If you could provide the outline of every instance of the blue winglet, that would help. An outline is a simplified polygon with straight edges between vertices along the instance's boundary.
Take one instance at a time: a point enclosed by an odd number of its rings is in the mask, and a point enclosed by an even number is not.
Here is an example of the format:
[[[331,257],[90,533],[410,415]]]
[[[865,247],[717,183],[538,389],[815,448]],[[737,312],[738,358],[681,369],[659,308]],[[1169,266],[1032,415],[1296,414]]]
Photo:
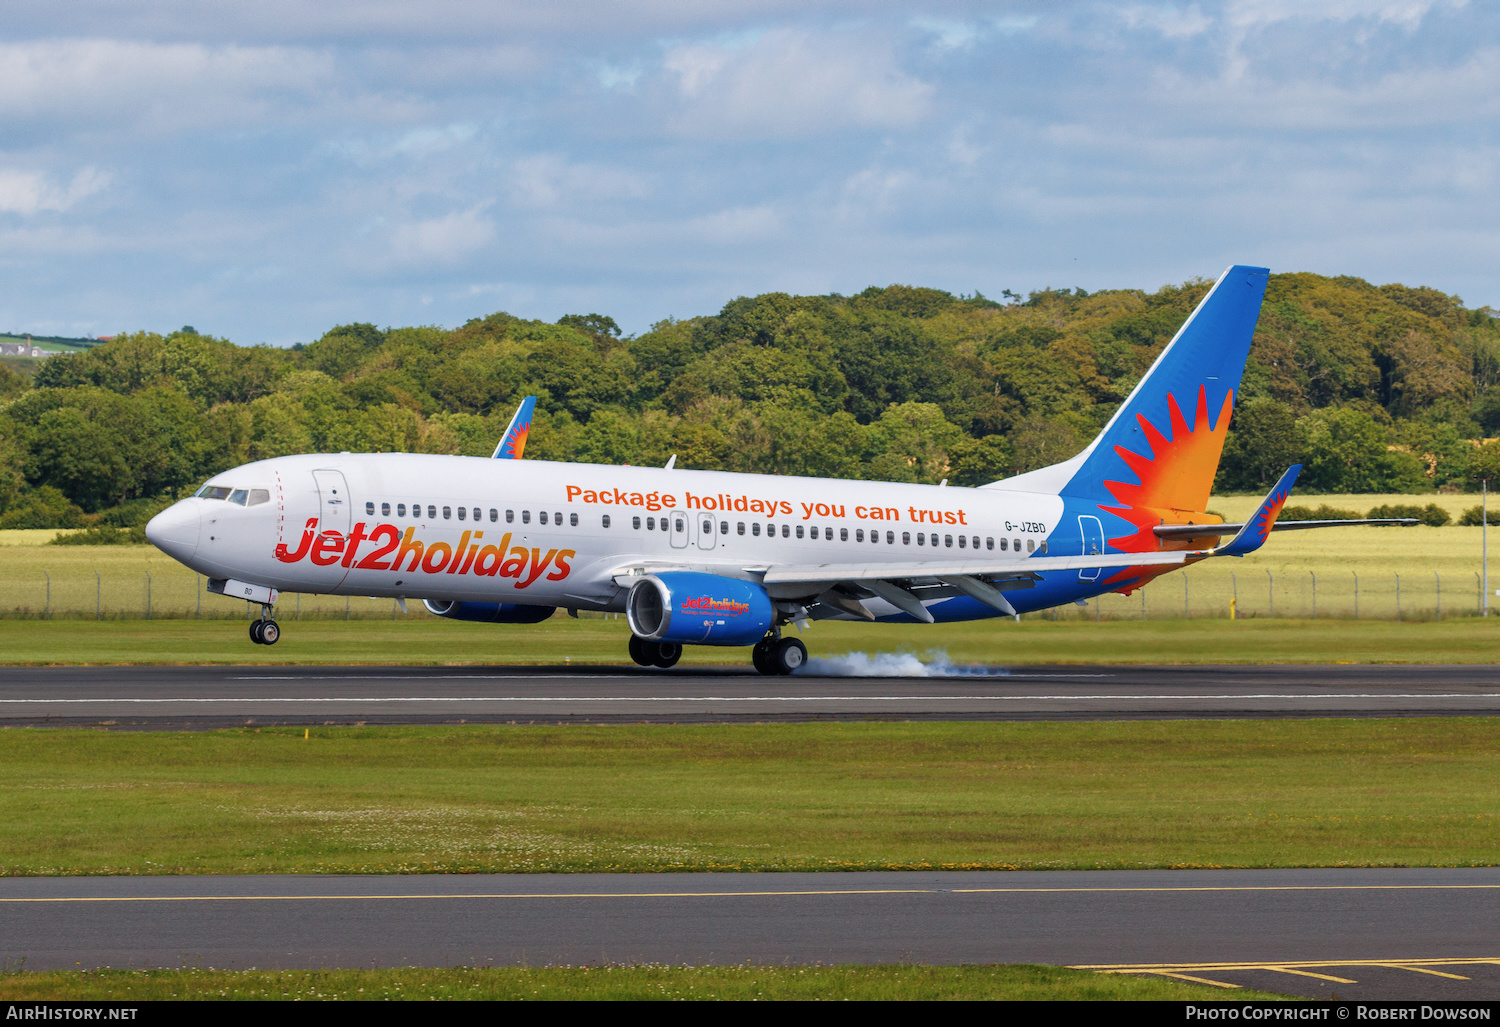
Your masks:
[[[536,400],[535,395],[525,397],[519,406],[491,457],[497,459],[522,459],[530,427]]]
[[[1214,549],[1214,556],[1243,556],[1260,548],[1266,541],[1303,466],[1298,464],[1290,467],[1282,476],[1251,517],[1228,544]]]

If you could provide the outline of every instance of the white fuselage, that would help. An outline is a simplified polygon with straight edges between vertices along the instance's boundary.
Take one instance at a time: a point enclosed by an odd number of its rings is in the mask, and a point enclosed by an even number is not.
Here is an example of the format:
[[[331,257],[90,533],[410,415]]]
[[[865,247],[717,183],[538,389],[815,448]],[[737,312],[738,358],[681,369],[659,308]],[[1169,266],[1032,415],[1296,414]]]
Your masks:
[[[209,578],[238,580],[294,592],[512,603],[588,609],[622,609],[625,593],[614,576],[666,567],[746,578],[775,566],[920,561],[1038,551],[1063,516],[1063,501],[1055,496],[1023,492],[698,471],[411,454],[294,455],[251,463],[214,476],[205,488],[226,487],[237,500],[195,497],[180,501],[152,523],[153,541],[175,558]]]

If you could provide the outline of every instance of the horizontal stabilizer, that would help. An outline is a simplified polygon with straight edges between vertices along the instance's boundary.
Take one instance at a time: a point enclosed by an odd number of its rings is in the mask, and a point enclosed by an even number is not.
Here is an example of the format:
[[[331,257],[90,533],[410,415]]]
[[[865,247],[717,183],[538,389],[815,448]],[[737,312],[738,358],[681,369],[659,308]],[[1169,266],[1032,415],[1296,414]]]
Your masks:
[[[1275,525],[1278,517],[1302,468],[1301,464],[1294,464],[1286,471],[1267,495],[1255,513],[1227,545],[1215,548],[1215,556],[1242,556],[1261,548]]]

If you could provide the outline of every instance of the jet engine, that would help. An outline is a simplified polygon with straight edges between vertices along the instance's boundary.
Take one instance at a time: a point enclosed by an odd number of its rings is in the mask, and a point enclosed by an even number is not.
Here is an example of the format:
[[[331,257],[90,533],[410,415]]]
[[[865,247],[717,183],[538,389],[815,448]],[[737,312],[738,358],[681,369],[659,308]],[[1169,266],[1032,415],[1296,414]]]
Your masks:
[[[633,635],[648,641],[731,646],[756,644],[764,637],[774,622],[774,605],[762,586],[754,582],[705,573],[683,571],[646,575],[632,585],[627,601],[627,620]]]
[[[432,614],[450,619],[511,624],[533,624],[547,619],[555,613],[556,607],[537,605],[459,601],[440,601],[423,599],[423,606]]]

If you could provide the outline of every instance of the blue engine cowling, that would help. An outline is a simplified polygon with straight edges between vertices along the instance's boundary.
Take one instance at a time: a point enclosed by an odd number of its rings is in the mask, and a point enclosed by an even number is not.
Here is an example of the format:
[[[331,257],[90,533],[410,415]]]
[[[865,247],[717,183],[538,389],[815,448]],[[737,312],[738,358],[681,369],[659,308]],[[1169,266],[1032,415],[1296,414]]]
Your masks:
[[[765,590],[755,582],[696,572],[665,572],[644,576],[632,586],[627,602],[627,620],[632,633],[646,640],[709,645],[752,645],[760,641],[773,624],[774,607]]]
[[[555,613],[557,607],[536,605],[458,601],[445,601],[423,600],[424,607],[432,614],[450,619],[496,623],[519,624],[533,624],[547,619]]]

